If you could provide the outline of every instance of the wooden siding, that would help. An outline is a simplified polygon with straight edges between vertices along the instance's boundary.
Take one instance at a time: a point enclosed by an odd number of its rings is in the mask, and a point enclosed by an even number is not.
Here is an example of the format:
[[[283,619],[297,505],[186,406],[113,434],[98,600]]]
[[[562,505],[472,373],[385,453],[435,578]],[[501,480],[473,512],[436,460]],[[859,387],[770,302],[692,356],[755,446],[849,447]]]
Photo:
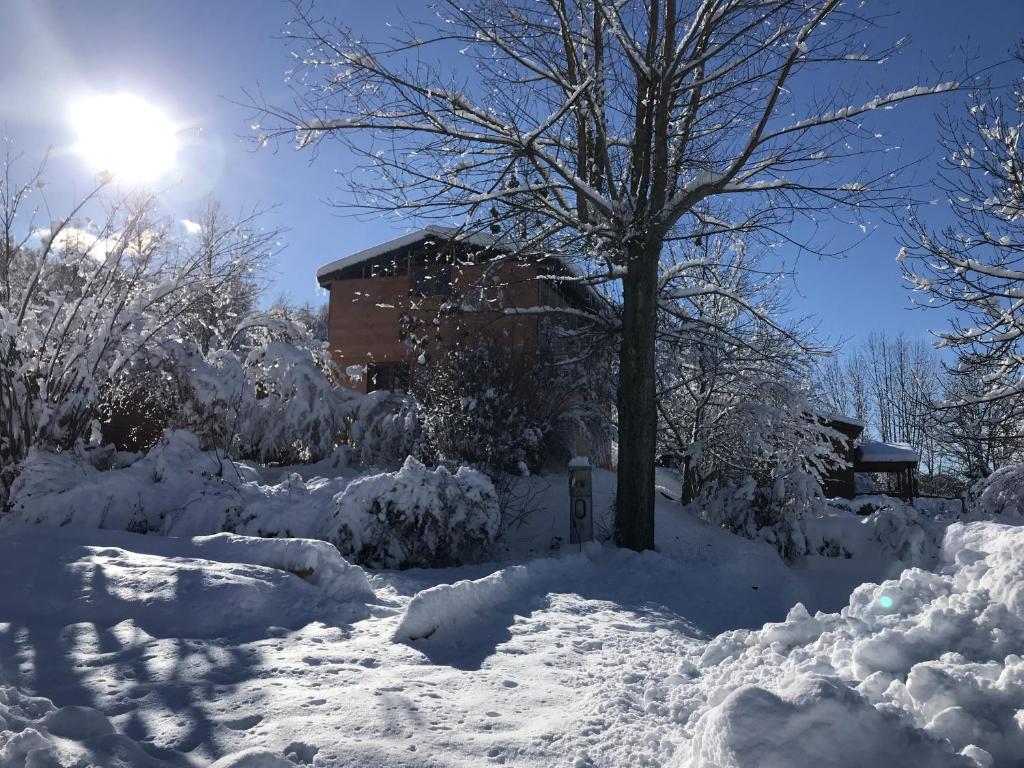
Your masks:
[[[335,279],[330,282],[329,341],[332,354],[343,370],[352,365],[404,362],[413,366],[419,354],[403,343],[403,315],[412,318],[417,326],[416,334],[427,337],[428,354],[440,354],[442,346],[479,334],[500,338],[515,348],[528,349],[538,342],[538,317],[530,315],[519,316],[503,314],[502,309],[531,307],[538,305],[538,285],[536,269],[529,265],[509,263],[492,270],[501,289],[490,290],[485,298],[497,299],[495,311],[460,312],[435,322],[445,298],[415,296],[413,291],[415,276],[413,269],[402,275]],[[477,264],[453,266],[452,296],[468,299],[476,307],[482,306],[479,299],[474,299],[470,289],[483,281],[485,266]],[[354,388],[367,391],[367,379],[351,383]]]

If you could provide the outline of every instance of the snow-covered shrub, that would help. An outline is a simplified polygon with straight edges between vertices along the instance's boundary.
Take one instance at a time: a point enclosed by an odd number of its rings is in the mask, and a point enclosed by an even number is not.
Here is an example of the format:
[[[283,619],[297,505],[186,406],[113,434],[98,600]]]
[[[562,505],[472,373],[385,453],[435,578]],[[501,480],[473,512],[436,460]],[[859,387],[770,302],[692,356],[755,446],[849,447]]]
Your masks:
[[[821,513],[826,507],[819,480],[810,472],[796,469],[774,477],[770,483],[761,483],[753,476],[748,475],[739,482],[729,479],[708,483],[692,506],[701,518],[745,537],[764,539],[776,547],[784,558],[792,560],[805,553],[806,545],[801,526],[801,520]]]
[[[412,397],[383,390],[378,390],[356,399],[347,414],[347,439],[352,451],[352,458],[364,467],[393,468],[400,466],[409,455],[419,455],[421,443],[421,430],[418,405]]]
[[[168,255],[166,232],[151,220],[151,201],[114,201],[106,223],[81,227],[68,219],[53,221],[46,231],[20,244],[5,237],[0,244],[0,323],[0,438],[0,501],[2,505],[19,463],[32,448],[67,449],[80,440],[99,440],[98,402],[104,389],[141,350],[162,334],[187,307],[194,278]],[[5,190],[3,216],[16,217],[18,203],[31,192],[30,188]],[[89,198],[100,194],[101,183]]]
[[[757,390],[761,396],[758,401],[741,401],[722,412],[718,429],[720,435],[729,437],[727,443],[718,446],[712,472],[702,482],[701,491],[693,503],[694,511],[708,521],[744,536],[762,538],[773,544],[786,559],[794,559],[807,550],[800,524],[801,519],[822,514],[826,506],[821,481],[830,466],[841,461],[835,452],[834,440],[839,434],[815,418],[801,390],[789,382],[760,382]],[[694,464],[700,463],[700,457],[693,456]]]
[[[1019,520],[1024,517],[1024,464],[1012,464],[998,469],[989,476],[977,482],[970,490],[969,499],[970,512],[982,516],[997,516],[1001,518]]]
[[[335,508],[325,536],[337,545],[342,554],[364,565],[381,568],[440,567],[477,561],[487,556],[500,528],[500,516],[497,495],[489,478],[480,472],[462,466],[454,475],[442,466],[431,470],[411,456],[397,472],[377,474],[355,480],[335,498]]]
[[[944,532],[949,523],[959,517],[960,507],[958,500],[938,500],[926,510],[921,510],[903,500],[883,495],[876,495],[852,500],[832,499],[823,514],[803,518],[799,523],[805,544],[804,554],[848,558],[882,558],[893,563],[893,568],[919,567],[932,568],[937,562]]]
[[[488,337],[469,337],[453,345],[441,358],[417,370],[412,389],[420,407],[424,441],[424,457],[434,460],[475,465],[492,472],[521,473],[540,469],[547,459],[556,457],[559,465],[578,452],[578,445],[586,445],[592,459],[604,461],[609,442],[607,417],[600,412],[600,398],[588,390],[588,379],[575,366],[557,365],[554,356],[540,351],[522,350]]]
[[[254,479],[249,469],[211,453],[201,451],[196,436],[186,432],[169,432],[152,451],[127,466],[100,470],[91,459],[92,451],[74,450],[57,453],[32,449],[11,489],[10,515],[21,522],[57,526],[72,524],[79,526],[145,532],[161,531],[179,515],[189,511],[194,514],[201,510],[217,519],[218,526],[203,533],[231,530],[230,521],[241,514],[244,506],[239,490],[244,481]]]
[[[168,345],[174,364],[171,375],[180,381],[181,402],[172,424],[196,433],[205,448],[216,448],[233,457],[269,463],[292,463],[320,461],[330,455],[339,444],[345,443],[351,415],[361,399],[355,392],[337,386],[332,363],[323,345],[311,339],[307,331],[276,311],[248,316],[224,338],[212,337],[207,352],[194,344]]]
[[[115,193],[106,173],[64,218],[56,218],[43,229],[31,218],[32,196],[45,186],[37,173],[18,185],[10,168],[0,183],[0,217],[9,222],[20,218],[26,234],[0,240],[0,373],[0,505],[4,504],[20,465],[34,447],[48,452],[71,449],[78,442],[98,443],[102,438],[101,420],[116,419],[124,444],[145,449],[172,422],[187,387],[182,372],[193,373],[181,350],[195,350],[194,358],[218,353],[217,341],[254,307],[259,290],[256,272],[276,247],[276,233],[255,224],[258,213],[229,222],[213,202],[209,205],[197,233],[182,234],[177,222],[156,218],[157,201],[151,196]],[[219,375],[229,375],[227,362],[214,360],[213,367]],[[99,220],[85,218],[96,211],[104,212]]]

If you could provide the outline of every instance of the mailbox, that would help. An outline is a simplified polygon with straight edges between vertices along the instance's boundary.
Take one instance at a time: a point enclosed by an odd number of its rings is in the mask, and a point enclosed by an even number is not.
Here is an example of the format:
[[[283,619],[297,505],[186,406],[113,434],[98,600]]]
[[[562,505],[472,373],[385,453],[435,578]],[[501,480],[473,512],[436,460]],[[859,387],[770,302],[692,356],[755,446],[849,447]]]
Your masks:
[[[589,461],[586,457],[576,457],[569,462],[570,519],[570,543],[575,544],[593,540],[593,510],[592,487],[592,470]]]

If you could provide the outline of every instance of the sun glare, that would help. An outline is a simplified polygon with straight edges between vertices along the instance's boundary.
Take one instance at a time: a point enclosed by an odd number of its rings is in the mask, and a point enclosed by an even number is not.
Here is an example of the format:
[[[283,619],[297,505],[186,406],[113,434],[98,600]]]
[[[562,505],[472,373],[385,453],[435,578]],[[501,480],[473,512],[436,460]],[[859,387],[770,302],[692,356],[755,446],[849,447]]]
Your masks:
[[[129,93],[85,98],[74,103],[71,109],[71,120],[77,136],[76,151],[96,170],[112,174],[116,181],[127,183],[139,183],[155,180],[174,166],[178,147],[178,130],[162,111],[137,96]]]

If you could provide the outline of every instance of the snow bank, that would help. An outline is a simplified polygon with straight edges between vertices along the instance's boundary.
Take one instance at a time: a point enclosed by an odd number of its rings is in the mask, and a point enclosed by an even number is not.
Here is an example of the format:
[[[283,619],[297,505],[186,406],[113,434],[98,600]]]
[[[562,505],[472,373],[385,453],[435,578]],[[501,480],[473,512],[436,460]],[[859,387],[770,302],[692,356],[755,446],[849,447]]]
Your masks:
[[[579,555],[570,555],[566,557],[534,560],[527,564],[510,566],[476,580],[461,580],[452,584],[442,584],[416,593],[408,603],[394,635],[396,641],[413,641],[432,637],[441,629],[443,634],[457,631],[469,624],[483,620],[490,611],[547,578],[574,570],[587,563],[586,557]]]
[[[943,542],[938,573],[909,568],[897,579],[858,587],[841,613],[811,615],[798,603],[784,622],[766,625],[760,631],[738,630],[720,635],[707,646],[699,660],[700,678],[674,690],[675,704],[694,737],[677,764],[692,767],[815,765],[843,768],[869,764],[912,766],[1014,766],[1024,752],[1024,643],[1024,528],[978,522],[949,526]]]
[[[866,766],[916,766],[934,768],[949,766],[968,766],[972,763],[947,753],[938,745],[908,727],[898,714],[875,708],[854,690],[836,679],[807,677],[795,681],[779,695],[755,686],[744,686],[732,692],[698,724],[691,747],[692,755],[684,765],[721,768],[803,766],[819,768],[862,768]]]
[[[364,571],[345,562],[335,548],[325,542],[299,539],[259,539],[228,534],[182,539],[76,528],[49,528],[34,526],[6,526],[0,535],[0,583],[18,583],[19,590],[0,590],[0,618],[15,617],[33,622],[86,623],[109,627],[129,620],[154,637],[220,637],[275,627],[302,627],[315,620],[326,621],[374,599]]]
[[[324,541],[305,539],[254,538],[225,533],[208,536],[193,537],[191,542],[198,556],[212,561],[256,565],[289,572],[330,593],[336,599],[366,600],[372,597],[373,593],[364,570],[345,561],[334,546]]]
[[[443,584],[418,592],[410,601],[395,632],[394,639],[398,641],[412,641],[430,638],[443,626],[456,626],[464,622],[468,616],[479,615],[511,596],[516,588],[530,578],[525,566],[512,566],[477,580],[462,580],[450,585]]]
[[[436,567],[477,561],[486,556],[499,531],[500,517],[497,494],[489,478],[480,472],[462,466],[453,476],[444,466],[431,471],[413,457],[408,457],[400,470],[364,477],[351,482],[335,499],[334,512],[324,531],[324,537],[337,545],[340,551],[371,567],[402,568],[415,566]]]

